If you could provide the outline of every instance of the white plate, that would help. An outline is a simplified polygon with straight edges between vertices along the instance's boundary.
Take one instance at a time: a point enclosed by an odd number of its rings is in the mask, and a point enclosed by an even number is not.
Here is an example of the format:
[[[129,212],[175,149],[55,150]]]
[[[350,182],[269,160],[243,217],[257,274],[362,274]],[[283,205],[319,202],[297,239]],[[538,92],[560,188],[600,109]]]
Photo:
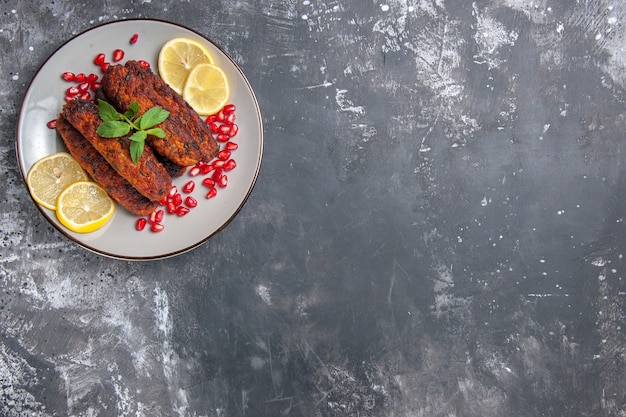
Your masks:
[[[135,230],[136,217],[118,205],[114,218],[103,228],[91,234],[74,234],[59,223],[54,212],[37,205],[46,218],[63,234],[85,248],[102,255],[125,260],[148,260],[170,257],[190,250],[205,242],[228,223],[242,207],[253,187],[260,169],[263,147],[263,130],[260,112],[254,92],[240,68],[221,48],[192,30],[170,22],[139,19],[107,23],[85,31],[64,44],[46,60],[29,85],[20,112],[16,135],[17,158],[23,178],[35,161],[49,154],[67,149],[57,133],[47,127],[47,122],[57,117],[64,103],[65,90],[71,85],[60,77],[63,72],[103,74],[92,61],[98,53],[105,53],[108,61],[117,47],[125,51],[124,62],[131,59],[148,61],[156,73],[159,49],[168,40],[175,37],[189,37],[202,42],[214,56],[216,62],[226,73],[231,89],[230,103],[236,104],[236,122],[240,131],[232,140],[240,146],[232,154],[238,166],[228,173],[228,186],[218,190],[218,196],[206,200],[206,189],[201,183],[203,176],[192,177],[187,173],[173,181],[180,190],[188,180],[195,180],[195,191],[191,194],[198,202],[198,206],[182,217],[166,214],[162,223],[165,227],[163,231],[155,233],[146,229],[140,232]],[[129,42],[134,33],[140,35],[134,45]]]

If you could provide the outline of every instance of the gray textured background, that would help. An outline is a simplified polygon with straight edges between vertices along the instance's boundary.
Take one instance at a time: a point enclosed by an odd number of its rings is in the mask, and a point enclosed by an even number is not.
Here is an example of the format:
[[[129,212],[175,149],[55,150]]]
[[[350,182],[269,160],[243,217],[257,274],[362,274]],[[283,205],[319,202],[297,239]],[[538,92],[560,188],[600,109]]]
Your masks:
[[[5,181],[0,182],[0,416],[15,416],[626,416],[625,255],[626,173],[624,167],[626,64],[625,40],[626,4],[618,0],[387,0],[128,1],[84,2],[58,0],[52,2],[2,1],[0,20],[0,164]],[[14,131],[25,87],[45,59],[69,38],[102,22],[135,17],[163,18],[190,27],[221,45],[245,71],[259,99],[265,130],[265,154],[258,182],[242,211],[223,232],[190,253],[162,261],[136,263],[100,258],[66,239],[46,222],[27,194],[16,163]]]

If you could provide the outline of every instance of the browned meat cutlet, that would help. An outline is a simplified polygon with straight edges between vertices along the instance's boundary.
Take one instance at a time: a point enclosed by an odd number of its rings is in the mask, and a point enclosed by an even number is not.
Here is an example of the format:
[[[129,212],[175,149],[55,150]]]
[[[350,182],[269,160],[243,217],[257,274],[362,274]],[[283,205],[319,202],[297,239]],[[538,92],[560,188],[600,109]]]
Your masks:
[[[181,176],[187,171],[187,167],[176,164],[170,160],[163,156],[155,152],[155,156],[160,163],[161,163],[168,173],[172,178],[176,178]]]
[[[137,101],[141,112],[147,111],[150,107],[159,106],[170,112],[170,117],[157,126],[165,130],[165,139],[150,137],[149,142],[156,152],[163,155],[178,165],[190,166],[201,160],[208,162],[215,157],[219,147],[212,135],[209,127],[181,96],[172,89],[159,77],[152,72],[149,68],[145,68],[135,61],[128,61],[124,66],[118,65],[109,66],[102,79],[102,85],[106,95],[111,103],[124,112],[133,101]]]
[[[165,198],[171,188],[171,178],[165,169],[157,159],[149,146],[145,146],[144,150],[136,164],[132,160],[130,154],[130,141],[128,137],[114,138],[103,138],[97,134],[97,128],[102,122],[98,112],[98,107],[94,102],[82,99],[75,99],[66,103],[63,108],[63,116],[77,129],[120,175],[130,183],[140,193],[152,201],[159,201]]]
[[[92,178],[96,182],[106,190],[108,194],[122,206],[132,213],[138,215],[149,215],[158,207],[158,203],[151,201],[142,195],[126,180],[118,174],[97,150],[89,143],[85,137],[68,122],[63,116],[59,116],[57,120],[56,128],[71,154]]]

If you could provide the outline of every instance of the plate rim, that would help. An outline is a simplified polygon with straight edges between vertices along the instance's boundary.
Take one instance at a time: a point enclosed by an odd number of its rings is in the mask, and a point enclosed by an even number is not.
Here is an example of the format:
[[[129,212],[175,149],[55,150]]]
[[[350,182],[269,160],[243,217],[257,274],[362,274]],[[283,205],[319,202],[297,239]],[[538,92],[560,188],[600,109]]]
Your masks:
[[[58,45],[40,64],[26,87],[22,96],[15,128],[15,149],[18,166],[27,194],[45,220],[64,236],[79,246],[91,252],[107,258],[129,261],[150,261],[168,259],[188,252],[204,244],[221,231],[236,217],[247,201],[257,181],[262,163],[264,146],[263,121],[258,100],[250,82],[243,71],[231,56],[222,47],[207,36],[194,29],[180,23],[158,18],[138,17],[139,18],[118,19],[96,24],[77,33]],[[245,85],[253,100],[254,107],[258,120],[259,147],[255,170],[248,189],[235,210],[219,227],[197,242],[178,249],[159,254],[142,256],[126,255],[114,253],[94,247],[74,236],[55,223],[50,220],[44,208],[37,204],[30,193],[26,179],[27,173],[24,168],[20,150],[20,128],[25,110],[26,101],[35,81],[46,65],[57,53],[75,39],[104,26],[111,26],[123,22],[136,22],[165,24],[174,26],[192,33],[208,42],[222,53],[239,73],[244,81]]]

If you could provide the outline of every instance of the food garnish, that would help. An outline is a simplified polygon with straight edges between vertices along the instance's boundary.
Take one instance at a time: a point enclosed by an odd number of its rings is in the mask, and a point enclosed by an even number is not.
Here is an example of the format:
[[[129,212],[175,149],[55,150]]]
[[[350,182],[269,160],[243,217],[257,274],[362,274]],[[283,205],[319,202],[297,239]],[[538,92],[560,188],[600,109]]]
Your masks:
[[[127,135],[133,130],[135,131],[129,136],[130,142],[130,152],[132,161],[136,164],[144,150],[145,140],[149,134],[161,138],[165,137],[164,131],[160,128],[154,127],[168,118],[169,112],[157,106],[149,109],[140,116],[137,116],[140,110],[136,101],[131,104],[126,112],[122,113],[118,112],[112,105],[103,100],[98,99],[98,108],[100,117],[104,122],[98,127],[97,131],[98,135],[107,138],[117,138]]]

